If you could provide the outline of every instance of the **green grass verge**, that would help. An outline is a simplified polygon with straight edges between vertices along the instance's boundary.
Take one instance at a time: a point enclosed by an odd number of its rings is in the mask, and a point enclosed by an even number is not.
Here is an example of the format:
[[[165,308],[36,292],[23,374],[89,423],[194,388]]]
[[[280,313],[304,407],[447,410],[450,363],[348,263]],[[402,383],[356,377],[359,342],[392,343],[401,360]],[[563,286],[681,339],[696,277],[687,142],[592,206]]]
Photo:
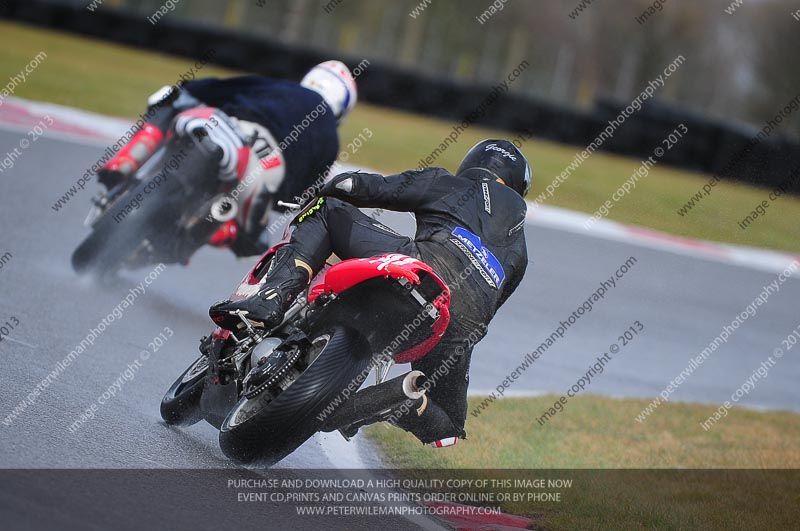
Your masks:
[[[111,115],[133,117],[142,112],[145,98],[164,84],[173,82],[193,65],[192,61],[94,40],[0,21],[0,32],[8,45],[0,48],[0,70],[10,76],[19,71],[40,51],[47,53],[47,58],[16,91],[16,95],[36,100],[49,101]],[[796,228],[800,205],[800,197],[782,197],[772,204],[765,216],[743,231],[736,224],[767,196],[769,191],[739,184],[719,183],[712,194],[683,218],[675,212],[707,182],[707,176],[656,165],[647,177],[639,181],[636,190],[611,209],[610,219],[642,225],[684,236],[800,252]],[[416,167],[419,160],[429,155],[452,130],[453,123],[361,103],[343,125],[341,136],[343,147],[366,126],[374,132],[373,137],[350,158],[350,162],[376,168],[385,172],[395,172]],[[597,153],[587,161],[556,191],[549,204],[593,214],[639,166],[641,161]],[[531,197],[535,197],[570,164],[578,148],[534,139],[522,146],[534,168],[535,181]],[[445,151],[435,163],[454,171],[466,150],[480,139],[491,137],[509,137],[509,133],[472,126],[459,137],[458,143]],[[228,76],[237,72],[208,66],[201,71],[201,76]]]
[[[557,400],[556,395],[495,401],[481,416],[468,415],[466,427],[469,439],[452,447],[436,450],[421,445],[413,436],[383,423],[364,430],[392,467],[407,469],[599,469],[712,468],[729,469],[800,468],[800,415],[786,412],[759,412],[736,408],[707,432],[699,426],[716,410],[711,406],[678,403],[661,405],[643,424],[633,420],[650,401],[587,396],[572,398],[563,410],[542,427],[535,420]],[[741,485],[724,474],[695,475],[693,482],[678,474],[650,473],[646,471],[628,473],[614,472],[577,475],[576,486],[565,492],[561,502],[502,503],[504,511],[532,517],[547,530],[664,529],[764,529],[764,522],[774,522],[773,530],[792,527],[788,506],[796,516],[800,506],[798,485],[753,471]],[[470,398],[469,412],[480,403],[480,398]]]
[[[651,401],[635,399],[613,399],[596,396],[573,397],[563,410],[542,426],[535,422],[559,397],[549,395],[534,398],[511,398],[494,401],[486,411],[476,417],[470,413],[467,417],[468,441],[443,451],[432,451],[420,445],[413,436],[387,425],[376,425],[368,430],[369,437],[377,441],[390,461],[404,467],[441,468],[482,468],[488,465],[504,468],[800,468],[800,415],[788,412],[762,412],[739,408],[731,409],[729,415],[706,432],[700,425],[717,409],[712,406],[680,403],[662,404],[641,424],[634,419]],[[481,401],[473,396],[468,402],[471,413]]]

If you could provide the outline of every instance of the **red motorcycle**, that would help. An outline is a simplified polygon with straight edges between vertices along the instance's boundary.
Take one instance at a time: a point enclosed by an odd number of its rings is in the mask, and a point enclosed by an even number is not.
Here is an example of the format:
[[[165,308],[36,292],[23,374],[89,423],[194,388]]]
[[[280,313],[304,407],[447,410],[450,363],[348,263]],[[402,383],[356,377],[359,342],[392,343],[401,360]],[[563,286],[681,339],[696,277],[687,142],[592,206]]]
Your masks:
[[[290,454],[317,432],[338,430],[348,439],[360,426],[388,419],[391,412],[405,402],[423,397],[426,378],[420,371],[413,371],[387,381],[389,369],[396,363],[410,363],[424,356],[438,343],[449,323],[450,290],[427,263],[398,253],[366,258],[345,260],[325,267],[314,279],[304,295],[296,299],[281,324],[270,330],[254,328],[242,314],[201,340],[201,356],[173,383],[161,402],[161,416],[167,424],[187,426],[204,419],[220,430],[219,441],[223,454],[240,463],[274,464]],[[230,298],[237,301],[258,293],[274,252],[286,241],[269,250],[244,278]],[[372,371],[376,373],[376,384],[359,389]]]

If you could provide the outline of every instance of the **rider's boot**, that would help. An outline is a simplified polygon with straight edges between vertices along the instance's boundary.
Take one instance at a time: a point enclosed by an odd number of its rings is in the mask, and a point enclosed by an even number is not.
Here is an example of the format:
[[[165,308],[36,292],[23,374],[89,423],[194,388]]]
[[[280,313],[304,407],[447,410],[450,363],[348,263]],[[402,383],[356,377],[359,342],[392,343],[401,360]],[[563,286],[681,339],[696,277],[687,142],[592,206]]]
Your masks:
[[[272,259],[264,280],[264,287],[255,295],[237,302],[223,301],[212,306],[209,312],[211,319],[225,329],[237,325],[236,320],[231,318],[239,310],[254,326],[272,329],[283,321],[284,315],[299,293],[305,289],[312,277],[312,270],[308,263],[301,259],[289,245],[279,248]]]
[[[97,171],[98,181],[109,190],[130,178],[152,155],[163,141],[175,115],[181,111],[197,106],[201,103],[185,90],[176,90],[170,86],[165,86],[148,98],[147,121],[142,127],[120,151],[101,168]]]
[[[98,181],[109,190],[131,177],[152,154],[157,148],[164,138],[163,132],[154,125],[147,123],[134,136],[116,155],[101,168],[97,172]]]

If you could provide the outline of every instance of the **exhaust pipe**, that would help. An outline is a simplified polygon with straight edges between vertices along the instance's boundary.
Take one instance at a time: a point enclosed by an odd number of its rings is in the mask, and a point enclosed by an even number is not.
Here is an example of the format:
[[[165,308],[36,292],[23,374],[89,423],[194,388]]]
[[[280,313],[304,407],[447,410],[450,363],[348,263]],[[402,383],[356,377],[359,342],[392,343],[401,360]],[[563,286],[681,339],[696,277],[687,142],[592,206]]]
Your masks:
[[[415,400],[421,398],[425,393],[424,385],[427,379],[421,371],[415,370],[376,385],[370,386],[358,392],[349,400],[340,406],[325,423],[322,431],[331,431],[372,418],[398,407],[408,400]]]
[[[210,208],[210,214],[215,221],[224,223],[235,218],[238,213],[238,203],[231,197],[226,195],[222,195],[215,198]]]

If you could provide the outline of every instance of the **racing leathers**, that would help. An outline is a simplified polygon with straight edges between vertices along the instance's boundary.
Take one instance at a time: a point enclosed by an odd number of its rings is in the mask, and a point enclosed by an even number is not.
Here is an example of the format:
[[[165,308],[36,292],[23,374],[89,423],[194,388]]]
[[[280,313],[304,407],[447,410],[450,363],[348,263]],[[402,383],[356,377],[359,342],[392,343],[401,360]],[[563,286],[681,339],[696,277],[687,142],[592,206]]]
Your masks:
[[[451,288],[450,325],[437,346],[411,366],[428,375],[426,403],[392,419],[395,424],[413,433],[425,444],[464,436],[470,361],[473,346],[487,333],[487,326],[497,311],[521,282],[528,262],[524,229],[526,203],[515,191],[499,182],[486,171],[472,168],[455,177],[442,168],[429,168],[386,177],[367,173],[347,173],[336,176],[320,191],[321,197],[296,218],[289,244],[279,249],[275,259],[281,261],[286,268],[276,267],[274,275],[267,274],[265,285],[273,292],[266,297],[274,300],[276,292],[288,302],[320,269],[332,252],[342,259],[360,258],[395,252],[415,257],[427,263]],[[402,236],[355,207],[369,207],[410,212],[415,215],[417,226],[414,239]]]
[[[196,140],[205,135],[221,152],[219,176],[225,190],[236,201],[238,213],[236,219],[224,225],[211,239],[211,245],[228,246],[240,257],[260,254],[269,247],[262,230],[268,225],[268,210],[280,210],[276,201],[295,203],[304,190],[321,183],[338,154],[339,146],[336,118],[321,95],[296,83],[257,76],[242,76],[226,79],[210,78],[188,82],[180,88],[164,89],[153,96],[149,102],[148,121],[126,147],[98,173],[99,180],[109,188],[134,171],[153,153],[162,140],[171,134]]]

